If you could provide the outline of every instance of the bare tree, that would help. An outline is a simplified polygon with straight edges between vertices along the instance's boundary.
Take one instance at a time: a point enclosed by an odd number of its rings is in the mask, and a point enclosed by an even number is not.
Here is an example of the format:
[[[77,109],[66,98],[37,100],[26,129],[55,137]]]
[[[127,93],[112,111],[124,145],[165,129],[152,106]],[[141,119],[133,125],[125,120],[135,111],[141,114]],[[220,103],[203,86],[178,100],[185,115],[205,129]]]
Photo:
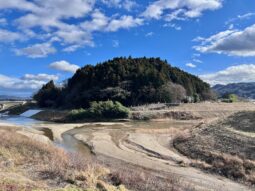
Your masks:
[[[183,86],[169,82],[161,87],[159,91],[159,96],[161,101],[163,102],[174,103],[178,103],[182,101],[186,96],[186,91]]]

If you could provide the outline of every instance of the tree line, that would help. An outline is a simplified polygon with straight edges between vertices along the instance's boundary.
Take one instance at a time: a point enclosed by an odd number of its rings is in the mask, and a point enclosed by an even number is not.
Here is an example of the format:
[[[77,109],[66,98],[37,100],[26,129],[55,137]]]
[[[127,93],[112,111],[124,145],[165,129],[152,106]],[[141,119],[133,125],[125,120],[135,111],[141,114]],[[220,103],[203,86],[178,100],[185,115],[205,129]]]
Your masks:
[[[197,77],[172,66],[159,58],[142,58],[120,57],[95,65],[87,65],[82,68],[78,69],[76,73],[69,79],[67,81],[63,87],[57,87],[52,80],[43,86],[34,96],[35,99],[41,107],[54,107],[77,108],[87,108],[92,101],[106,101],[108,100],[117,101],[127,106],[161,102],[179,102],[184,100],[188,97],[193,98],[199,98],[199,100],[203,100],[210,99],[211,94],[210,86]]]

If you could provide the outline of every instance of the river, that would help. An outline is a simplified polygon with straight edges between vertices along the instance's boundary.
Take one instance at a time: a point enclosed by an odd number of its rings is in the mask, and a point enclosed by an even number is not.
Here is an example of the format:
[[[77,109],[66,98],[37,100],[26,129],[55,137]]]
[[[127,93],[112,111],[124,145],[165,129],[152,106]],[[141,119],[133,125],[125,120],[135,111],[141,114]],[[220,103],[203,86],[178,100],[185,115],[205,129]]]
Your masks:
[[[150,170],[150,173],[157,173],[162,172],[161,176],[170,176],[175,175],[182,178],[182,182],[200,187],[204,190],[222,190],[221,188],[228,185],[228,190],[234,191],[245,190],[253,190],[243,185],[235,182],[228,179],[207,173],[191,167],[180,167],[178,161],[188,161],[189,159],[177,152],[173,147],[171,142],[175,135],[179,133],[183,133],[187,130],[197,125],[200,121],[173,121],[169,120],[157,122],[137,122],[115,123],[66,124],[60,124],[35,120],[24,116],[8,116],[0,116],[0,123],[9,123],[26,128],[40,130],[59,147],[61,147],[68,151],[78,153],[83,155],[88,159],[94,159],[95,157],[104,163],[105,159],[111,162],[111,166],[119,167],[117,161],[122,161],[121,165],[130,164],[134,170],[138,166]],[[62,128],[60,135],[62,139],[60,140],[53,136],[57,128]],[[92,154],[90,148],[91,146],[96,155]],[[63,128],[64,126],[68,126],[68,128]]]
[[[29,129],[35,129],[43,132],[45,136],[49,138],[56,146],[63,148],[67,151],[70,152],[77,152],[77,153],[86,155],[87,158],[92,158],[90,150],[85,144],[78,140],[73,137],[73,135],[72,130],[66,132],[62,134],[62,140],[60,141],[55,139],[54,135],[51,129],[46,127],[49,125],[54,125],[58,126],[60,124],[56,124],[52,122],[49,122],[41,121],[27,117],[20,115],[18,116],[0,115],[0,123],[7,123]]]

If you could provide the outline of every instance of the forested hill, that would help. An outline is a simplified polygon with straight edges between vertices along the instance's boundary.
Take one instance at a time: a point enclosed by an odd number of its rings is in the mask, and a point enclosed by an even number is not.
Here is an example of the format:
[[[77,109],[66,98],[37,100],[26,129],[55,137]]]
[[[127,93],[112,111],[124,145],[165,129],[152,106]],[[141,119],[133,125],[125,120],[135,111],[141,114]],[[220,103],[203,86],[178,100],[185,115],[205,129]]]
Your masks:
[[[252,82],[248,83],[235,83],[224,85],[216,85],[212,88],[221,96],[223,96],[227,94],[235,94],[239,96],[240,97],[250,99],[255,99],[255,82]]]
[[[90,101],[109,100],[119,101],[126,105],[134,105],[159,102],[175,102],[185,98],[186,95],[191,96],[197,99],[208,99],[210,89],[209,85],[197,77],[170,65],[165,61],[163,61],[158,58],[127,58],[119,57],[94,66],[90,65],[87,65],[76,72],[73,77],[68,80],[66,86],[61,89],[56,88],[52,82],[48,83],[34,96],[41,106],[63,106],[75,108],[83,107],[87,107]]]

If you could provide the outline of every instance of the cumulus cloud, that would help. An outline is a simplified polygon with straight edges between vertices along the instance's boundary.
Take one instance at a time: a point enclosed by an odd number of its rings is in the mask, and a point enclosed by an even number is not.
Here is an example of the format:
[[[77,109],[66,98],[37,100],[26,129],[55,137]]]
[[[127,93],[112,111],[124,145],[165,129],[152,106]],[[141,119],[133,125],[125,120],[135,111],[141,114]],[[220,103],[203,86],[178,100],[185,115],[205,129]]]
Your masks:
[[[175,18],[185,18],[185,17],[189,18],[193,18],[201,16],[202,12],[206,11],[207,10],[214,10],[219,9],[222,5],[222,0],[171,0],[158,0],[151,3],[142,14],[143,16],[148,18],[159,19],[166,16],[165,12],[173,10],[176,13],[172,15],[172,19],[171,20]],[[169,13],[168,16],[169,18]]]
[[[30,95],[37,90],[44,84],[48,82],[50,80],[58,80],[58,76],[54,75],[42,74],[36,74],[38,75],[32,74],[26,74],[22,77],[20,78],[12,77],[1,74],[0,75],[0,92],[7,92],[11,94],[17,95],[17,93],[23,93],[27,95]]]
[[[130,15],[115,14],[113,15],[105,15],[101,6],[98,10],[98,3],[94,0],[44,0],[28,1],[30,0],[9,0],[7,1],[0,1],[0,10],[21,10],[20,14],[14,18],[9,18],[12,24],[17,27],[15,30],[20,32],[9,31],[0,29],[0,42],[14,42],[21,39],[22,36],[26,37],[27,41],[32,40],[35,45],[30,45],[25,48],[20,48],[15,52],[19,55],[25,55],[32,58],[36,58],[45,57],[56,52],[56,49],[50,45],[53,41],[61,47],[64,52],[72,52],[85,46],[95,46],[93,38],[93,32],[115,32],[121,29],[127,29],[139,26],[143,24],[143,20]],[[128,0],[121,1],[119,0],[101,0],[101,2],[109,6],[115,6],[125,9],[129,11],[137,5],[136,1]],[[0,22],[5,23],[5,19],[1,19]],[[71,18],[74,22],[70,23]]]
[[[67,72],[75,73],[80,67],[77,65],[71,64],[68,62],[64,60],[60,61],[54,62],[49,65],[50,67],[51,68],[62,71]]]
[[[198,51],[204,53],[211,53],[226,54],[232,56],[240,56],[242,57],[255,56],[255,25],[253,25],[248,27],[243,30],[229,30],[218,33],[208,38],[202,38],[200,37],[196,39],[195,40],[200,42],[201,44],[197,46],[193,47]]]
[[[143,24],[143,19],[139,18],[134,18],[133,16],[125,15],[122,16],[118,18],[112,18],[108,17],[100,11],[99,10],[95,10],[92,14],[91,17],[92,17],[91,21],[86,21],[82,23],[81,22],[81,27],[85,30],[92,32],[93,31],[94,31],[115,32],[121,29],[128,29],[134,27],[139,26]]]
[[[121,0],[102,0],[100,1],[110,7],[121,7]]]
[[[138,6],[138,5],[135,1],[129,0],[123,0],[125,1],[119,0],[102,0],[100,1],[109,7],[122,8],[123,8],[127,10],[127,11],[131,11],[133,7],[134,8]]]
[[[57,75],[41,74],[33,75],[35,74],[26,74],[20,79],[24,80],[28,80],[43,81],[48,81],[52,80],[56,81],[58,80],[58,76]]]
[[[20,56],[23,55],[27,56],[31,58],[40,58],[45,57],[56,52],[56,49],[49,43],[45,43],[41,44],[37,44],[24,48],[15,50],[16,54]]]
[[[241,64],[243,65],[232,66],[220,71],[213,73],[211,73],[198,76],[205,81],[212,85],[221,84],[225,85],[226,84],[232,83],[247,82],[255,82],[255,64]]]
[[[196,68],[197,66],[195,64],[191,63],[186,63],[186,66],[192,68]]]
[[[24,0],[9,0],[7,1],[0,1],[0,9],[13,9],[28,10],[32,10],[36,9],[36,6],[32,3],[28,1]]]
[[[36,0],[32,1],[28,0],[10,0],[6,1],[0,1],[0,10],[19,10],[19,14],[13,18],[8,17],[7,23],[16,27],[14,32],[0,29],[0,42],[14,42],[22,39],[28,40],[27,44],[34,43],[25,48],[17,48],[16,54],[21,55],[25,55],[32,58],[41,58],[58,51],[51,45],[53,42],[65,52],[73,52],[80,48],[87,46],[95,47],[94,38],[94,32],[115,32],[122,29],[129,29],[134,27],[138,27],[142,25],[151,18],[157,19],[162,18],[169,22],[173,20],[184,20],[187,18],[199,17],[205,10],[214,10],[221,7],[221,0],[157,0],[149,4],[145,11],[137,16],[121,12],[113,15],[111,12],[106,12],[107,9],[102,4],[112,7],[125,9],[131,11],[138,6],[135,0],[71,0]],[[173,25],[168,25],[178,30],[182,29],[180,27]],[[4,12],[1,16],[6,16]],[[5,24],[5,20],[0,21]]]
[[[86,21],[82,23],[81,24],[81,25],[84,30],[91,31],[91,32],[94,31],[98,31],[102,30],[107,26],[110,19],[111,18],[109,18],[99,10],[95,10],[91,15],[91,19],[92,18],[90,21]]]
[[[2,25],[2,26],[7,24],[7,20],[4,18],[0,18],[0,25]]]
[[[138,4],[134,1],[130,0],[126,0],[123,2],[123,6],[122,4],[123,8],[124,8],[129,11],[130,11],[134,8],[138,6]]]
[[[143,19],[139,18],[134,18],[133,16],[129,16],[125,15],[123,16],[118,19],[114,19],[110,21],[106,29],[108,31],[114,32],[120,29],[128,29],[134,27],[139,26],[143,24]]]
[[[6,30],[0,29],[0,42],[6,42],[4,43],[11,42],[20,41],[24,39],[24,36],[19,33],[13,32]]]

